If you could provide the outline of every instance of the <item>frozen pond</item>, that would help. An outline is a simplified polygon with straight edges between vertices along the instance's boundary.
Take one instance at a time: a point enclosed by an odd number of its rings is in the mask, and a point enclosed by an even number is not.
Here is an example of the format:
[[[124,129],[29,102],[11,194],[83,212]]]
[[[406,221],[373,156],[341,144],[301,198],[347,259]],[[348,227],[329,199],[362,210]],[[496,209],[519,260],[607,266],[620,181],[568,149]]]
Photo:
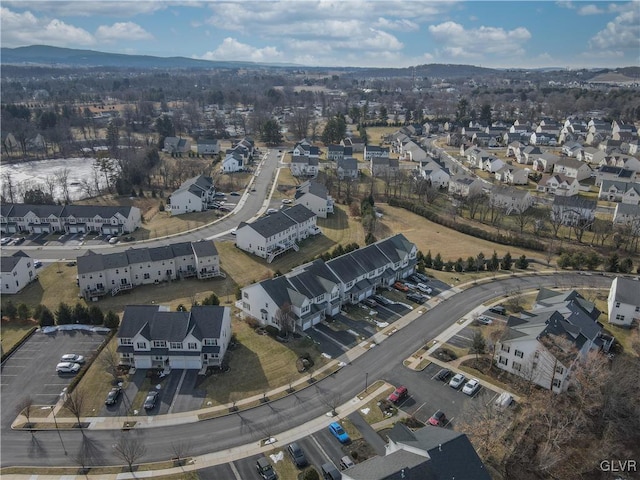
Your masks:
[[[101,190],[107,186],[104,174],[94,168],[95,158],[68,158],[66,159],[56,159],[44,160],[15,164],[2,165],[0,179],[3,184],[3,193],[6,188],[5,184],[6,175],[10,174],[14,189],[17,194],[16,201],[22,201],[22,192],[38,186],[45,192],[49,192],[46,186],[46,178],[55,178],[57,174],[66,168],[69,172],[68,179],[70,200],[75,200],[87,197],[86,189],[82,189],[82,182],[89,182],[95,192],[96,173]],[[63,198],[62,189],[56,185],[54,197],[57,200]]]

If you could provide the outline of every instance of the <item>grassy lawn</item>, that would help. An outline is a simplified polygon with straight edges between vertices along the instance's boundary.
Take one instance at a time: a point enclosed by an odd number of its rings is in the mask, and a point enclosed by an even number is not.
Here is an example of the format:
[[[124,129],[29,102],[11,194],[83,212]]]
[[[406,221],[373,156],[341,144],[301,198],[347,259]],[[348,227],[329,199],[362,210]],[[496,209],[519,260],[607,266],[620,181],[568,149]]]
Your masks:
[[[234,318],[232,329],[236,336],[239,345],[229,354],[230,372],[218,374],[208,377],[199,388],[205,389],[207,393],[203,406],[207,406],[208,402],[213,406],[229,403],[243,398],[261,394],[271,389],[308,377],[308,373],[298,373],[296,366],[296,360],[303,353],[308,353],[315,363],[312,372],[329,362],[320,353],[312,342],[305,337],[286,343],[279,342],[266,335],[259,335],[244,322]]]
[[[380,145],[383,143],[382,138],[384,136],[398,131],[401,127],[393,126],[386,127],[367,127],[366,130],[368,138],[368,145]]]
[[[14,321],[11,321],[3,319],[1,323],[0,334],[1,343],[3,352],[6,352],[19,342],[21,341],[31,328],[38,325],[34,322],[29,320],[23,322],[18,320]]]
[[[360,409],[360,413],[367,422],[372,425],[381,421],[385,419],[383,415],[382,411],[378,406],[378,402],[387,398],[394,390],[394,386],[389,386],[385,391],[370,401]],[[368,408],[369,412],[365,414],[361,411],[364,410]]]
[[[324,235],[335,243],[345,245],[349,243],[355,242],[364,247],[365,232],[359,218],[350,217],[348,206],[335,204],[334,209],[334,213],[326,219],[318,219],[317,224],[322,230]]]

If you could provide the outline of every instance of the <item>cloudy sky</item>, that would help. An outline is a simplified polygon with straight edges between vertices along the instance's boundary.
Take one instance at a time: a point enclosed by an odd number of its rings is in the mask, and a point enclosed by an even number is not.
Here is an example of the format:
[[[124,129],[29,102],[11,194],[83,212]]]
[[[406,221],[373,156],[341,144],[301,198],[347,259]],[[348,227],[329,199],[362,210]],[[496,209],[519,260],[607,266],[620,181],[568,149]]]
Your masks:
[[[608,67],[640,65],[640,0],[615,2],[568,1],[516,1],[320,0],[252,1],[64,1],[3,0],[1,10],[1,43],[4,48],[38,44],[121,53],[274,63],[293,63],[311,66],[348,66],[401,67],[429,63],[471,64],[492,67]]]

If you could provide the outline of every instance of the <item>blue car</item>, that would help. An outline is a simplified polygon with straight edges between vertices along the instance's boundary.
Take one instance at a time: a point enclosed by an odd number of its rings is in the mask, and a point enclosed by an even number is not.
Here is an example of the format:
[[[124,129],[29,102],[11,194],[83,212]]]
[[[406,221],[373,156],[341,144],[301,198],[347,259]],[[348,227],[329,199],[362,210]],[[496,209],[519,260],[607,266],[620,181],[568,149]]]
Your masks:
[[[350,443],[350,437],[339,423],[335,422],[329,425],[329,429],[332,434],[343,444]]]

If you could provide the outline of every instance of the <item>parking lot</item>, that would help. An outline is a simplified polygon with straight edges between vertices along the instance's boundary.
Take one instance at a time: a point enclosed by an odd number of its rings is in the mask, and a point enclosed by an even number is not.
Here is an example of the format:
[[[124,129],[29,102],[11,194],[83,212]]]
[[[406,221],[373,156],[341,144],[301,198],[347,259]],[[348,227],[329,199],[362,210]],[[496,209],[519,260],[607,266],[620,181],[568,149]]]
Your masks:
[[[2,410],[3,426],[8,419],[15,418],[15,408],[24,397],[32,397],[34,405],[54,405],[71,381],[75,374],[56,374],[56,366],[63,354],[74,353],[90,358],[105,338],[104,334],[90,332],[82,330],[72,330],[46,334],[42,333],[35,333],[2,364]]]

